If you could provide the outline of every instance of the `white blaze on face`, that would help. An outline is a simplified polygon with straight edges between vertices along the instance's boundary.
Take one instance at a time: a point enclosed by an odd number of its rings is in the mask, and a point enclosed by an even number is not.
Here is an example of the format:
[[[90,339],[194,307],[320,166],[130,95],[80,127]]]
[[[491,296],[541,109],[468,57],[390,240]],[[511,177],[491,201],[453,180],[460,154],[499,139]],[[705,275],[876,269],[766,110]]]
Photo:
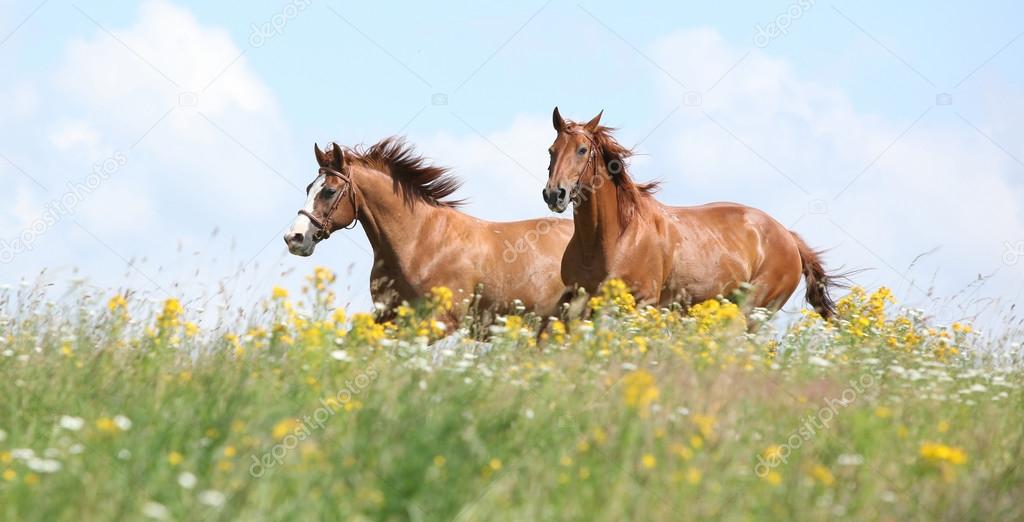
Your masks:
[[[310,220],[306,215],[298,214],[293,224],[288,233],[289,237],[299,233],[303,239],[301,245],[294,245],[293,252],[308,255],[312,252],[314,246],[313,235],[318,229]],[[317,196],[323,188],[326,180],[325,176],[321,175],[312,183],[303,210],[315,215],[314,208],[314,204]]]

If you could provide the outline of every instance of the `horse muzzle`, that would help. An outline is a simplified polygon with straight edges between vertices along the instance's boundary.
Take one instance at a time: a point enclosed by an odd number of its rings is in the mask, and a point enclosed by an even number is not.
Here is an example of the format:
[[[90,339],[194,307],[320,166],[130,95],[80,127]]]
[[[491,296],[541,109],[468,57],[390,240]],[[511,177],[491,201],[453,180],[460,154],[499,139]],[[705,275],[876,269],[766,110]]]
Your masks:
[[[313,254],[316,246],[322,239],[321,234],[322,230],[311,222],[307,216],[300,214],[291,228],[285,234],[283,238],[291,254],[303,257],[307,257]]]
[[[301,233],[289,232],[285,234],[284,239],[290,253],[302,257],[307,257],[313,254],[315,246],[315,242]]]
[[[550,210],[558,213],[562,213],[567,209],[569,202],[569,192],[564,188],[560,187],[548,188],[547,187],[542,190],[542,195]]]

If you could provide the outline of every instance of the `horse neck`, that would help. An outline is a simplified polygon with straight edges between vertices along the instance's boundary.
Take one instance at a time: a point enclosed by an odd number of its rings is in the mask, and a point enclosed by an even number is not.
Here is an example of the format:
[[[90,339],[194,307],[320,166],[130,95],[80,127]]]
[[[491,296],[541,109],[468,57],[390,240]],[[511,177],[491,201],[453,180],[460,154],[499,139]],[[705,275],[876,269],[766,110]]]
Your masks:
[[[404,273],[408,261],[417,248],[417,244],[422,236],[420,232],[423,225],[432,222],[432,217],[442,209],[419,202],[409,205],[403,199],[402,195],[396,192],[394,182],[387,173],[370,168],[355,168],[354,173],[354,182],[358,192],[357,203],[359,220],[362,225],[376,257],[384,257],[392,266],[401,267]]]
[[[574,218],[575,234],[589,252],[594,248],[599,248],[606,254],[610,254],[614,249],[621,230],[619,218],[618,188],[609,175],[602,162],[597,162],[596,171],[585,186],[582,201],[574,207]]]

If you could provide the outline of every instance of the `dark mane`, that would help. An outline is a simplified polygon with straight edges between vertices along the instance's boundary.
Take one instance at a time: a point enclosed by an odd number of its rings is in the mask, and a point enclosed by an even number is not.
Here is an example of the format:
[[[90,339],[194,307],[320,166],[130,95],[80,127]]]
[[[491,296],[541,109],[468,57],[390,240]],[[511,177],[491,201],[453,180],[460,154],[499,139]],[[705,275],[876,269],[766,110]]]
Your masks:
[[[393,181],[396,192],[400,192],[405,203],[411,205],[418,201],[437,207],[456,208],[464,204],[465,200],[447,200],[461,185],[461,181],[450,174],[448,168],[431,165],[426,158],[417,154],[413,146],[407,143],[403,138],[393,136],[384,139],[368,148],[357,147],[345,149],[345,161],[356,161],[389,174]]]
[[[632,150],[620,144],[612,135],[616,128],[600,126],[590,134],[602,156],[602,161],[617,188],[617,195],[620,223],[624,226],[638,216],[642,217],[644,204],[660,187],[660,182],[656,181],[644,183],[638,183],[633,180],[629,173],[628,159],[635,154]],[[577,130],[586,133],[584,126],[576,122],[566,121],[566,130]]]

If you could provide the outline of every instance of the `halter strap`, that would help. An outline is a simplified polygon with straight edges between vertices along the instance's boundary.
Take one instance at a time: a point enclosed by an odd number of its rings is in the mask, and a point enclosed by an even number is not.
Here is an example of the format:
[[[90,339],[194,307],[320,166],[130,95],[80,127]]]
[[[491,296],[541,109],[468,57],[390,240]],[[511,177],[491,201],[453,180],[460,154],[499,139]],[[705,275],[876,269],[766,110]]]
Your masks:
[[[333,225],[331,218],[347,192],[349,196],[353,207],[354,217],[350,225],[343,229],[350,229],[354,227],[358,219],[358,208],[355,195],[354,185],[349,174],[345,172],[325,167],[321,167],[318,174],[328,177],[336,177],[345,182],[340,192],[336,195],[326,216],[320,219],[311,212],[301,209],[298,211],[298,215],[302,215],[308,218],[314,226],[318,229],[314,234],[313,238],[319,241],[329,238],[332,232]]]

